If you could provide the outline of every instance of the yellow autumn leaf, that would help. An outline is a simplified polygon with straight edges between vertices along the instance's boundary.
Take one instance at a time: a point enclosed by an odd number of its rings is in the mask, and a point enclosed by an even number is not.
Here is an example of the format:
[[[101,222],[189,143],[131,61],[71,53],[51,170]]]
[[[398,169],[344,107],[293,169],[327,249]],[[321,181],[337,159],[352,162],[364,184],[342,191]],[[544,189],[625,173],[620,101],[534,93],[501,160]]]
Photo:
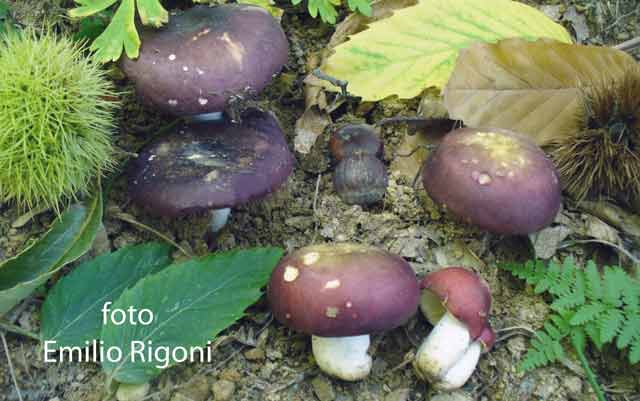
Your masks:
[[[446,83],[454,67],[458,52],[476,42],[494,42],[506,38],[518,37],[533,40],[540,38],[550,38],[571,44],[571,37],[562,26],[554,22],[538,10],[524,4],[508,0],[421,0],[417,5],[397,11],[389,18],[372,23],[369,29],[352,36],[348,41],[336,47],[335,51],[322,68],[324,73],[339,79],[348,81],[348,92],[367,101],[376,101],[392,95],[402,98],[413,98],[429,87],[442,88]],[[327,85],[327,89],[336,90]]]

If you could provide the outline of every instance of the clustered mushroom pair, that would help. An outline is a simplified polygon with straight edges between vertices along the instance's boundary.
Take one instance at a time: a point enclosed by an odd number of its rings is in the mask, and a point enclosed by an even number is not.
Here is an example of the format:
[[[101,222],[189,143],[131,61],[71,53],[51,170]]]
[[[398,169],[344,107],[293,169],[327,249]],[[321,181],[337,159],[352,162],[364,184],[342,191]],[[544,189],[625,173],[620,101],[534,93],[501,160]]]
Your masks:
[[[172,17],[166,28],[144,31],[141,54],[137,60],[123,59],[122,68],[135,83],[138,93],[147,104],[187,120],[185,124],[147,145],[133,162],[129,184],[132,199],[156,214],[174,217],[205,210],[212,210],[212,232],[222,228],[231,207],[259,198],[277,189],[293,171],[293,158],[276,118],[270,113],[248,108],[237,122],[220,116],[232,98],[263,89],[287,61],[288,43],[280,26],[263,8],[245,5],[220,5],[215,7],[197,6]],[[401,257],[371,246],[341,243],[307,246],[283,258],[273,272],[268,288],[268,297],[275,317],[289,328],[312,335],[312,349],[316,362],[324,372],[345,380],[360,380],[370,373],[369,334],[383,332],[403,324],[420,308],[434,328],[417,351],[414,365],[418,375],[442,389],[460,388],[470,377],[482,353],[490,350],[496,337],[488,321],[491,303],[488,286],[474,273],[465,268],[449,267],[430,273],[419,283],[411,266]],[[560,188],[557,171],[541,150],[528,140],[510,131],[465,128],[450,132],[426,162],[421,174],[424,187],[433,199],[455,215],[486,230],[503,234],[528,234],[549,225],[560,208]],[[370,204],[380,201],[387,187],[387,171],[380,159],[383,144],[370,126],[360,125],[343,127],[332,136],[330,147],[337,165],[334,177],[335,188],[346,203]]]
[[[490,350],[494,340],[494,334],[487,320],[491,304],[489,288],[475,273],[460,267],[444,268],[428,275],[419,283],[412,268],[403,258],[374,247],[349,243],[307,246],[283,258],[273,272],[268,288],[268,296],[274,316],[286,326],[300,332],[312,335],[312,349],[315,360],[322,371],[340,379],[354,381],[367,377],[372,367],[372,359],[368,352],[370,341],[369,335],[390,330],[403,324],[416,312],[419,304],[423,313],[435,327],[418,350],[415,365],[417,373],[441,389],[460,388],[472,374],[482,351]]]
[[[261,91],[281,69],[288,59],[288,41],[278,22],[265,9],[255,6],[230,4],[211,7],[201,4],[171,17],[169,24],[160,29],[148,29],[143,33],[140,57],[134,60],[124,57],[120,67],[135,84],[137,93],[145,103],[159,110],[184,118],[186,122],[168,135],[158,138],[143,149],[132,163],[128,189],[132,199],[153,213],[161,216],[176,217],[211,209],[211,231],[215,232],[225,225],[231,207],[263,197],[278,188],[293,171],[293,158],[279,124],[273,114],[255,109],[245,110],[237,122],[221,115],[232,99]]]

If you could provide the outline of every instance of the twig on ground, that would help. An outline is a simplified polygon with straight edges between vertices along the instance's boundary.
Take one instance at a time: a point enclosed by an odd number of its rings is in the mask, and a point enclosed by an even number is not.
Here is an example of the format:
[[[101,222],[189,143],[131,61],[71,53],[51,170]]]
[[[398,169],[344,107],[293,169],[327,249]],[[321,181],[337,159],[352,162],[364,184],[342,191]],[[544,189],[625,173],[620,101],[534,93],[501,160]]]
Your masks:
[[[614,46],[612,47],[619,50],[630,52],[628,51],[630,51],[636,48],[640,47],[640,36],[638,36]]]
[[[9,371],[18,396],[19,401],[23,401],[23,399],[20,388],[19,388],[12,361],[10,355],[4,332],[0,330],[0,337],[2,341],[8,364]]]
[[[24,329],[18,326],[5,321],[0,320],[0,329],[9,332],[23,336],[31,338],[37,341],[40,341],[40,337],[35,333]]]
[[[190,252],[185,249],[166,235],[157,230],[138,221],[134,218],[128,214],[120,212],[113,213],[113,217],[131,224],[137,227],[150,232],[162,239],[179,250],[185,255],[189,257],[195,256]]]
[[[312,71],[313,75],[319,79],[326,81],[337,87],[341,88],[341,95],[345,97],[348,96],[347,88],[348,84],[348,81],[338,79],[322,72],[319,67]]]
[[[636,257],[630,252],[621,246],[611,242],[603,240],[595,239],[591,239],[587,240],[573,240],[569,241],[562,245],[558,248],[560,249],[572,246],[575,244],[598,243],[613,247],[622,253],[630,259],[636,265],[640,265],[640,259]]]

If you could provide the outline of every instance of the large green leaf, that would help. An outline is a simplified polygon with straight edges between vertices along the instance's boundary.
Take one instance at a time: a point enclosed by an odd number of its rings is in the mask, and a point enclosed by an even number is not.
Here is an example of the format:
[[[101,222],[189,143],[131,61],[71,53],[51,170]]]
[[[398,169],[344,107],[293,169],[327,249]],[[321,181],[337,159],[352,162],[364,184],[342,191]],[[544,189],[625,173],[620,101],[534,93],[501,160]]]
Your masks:
[[[162,360],[132,358],[132,345],[136,340],[143,343],[150,350],[166,347],[170,350],[180,347],[205,346],[208,340],[213,340],[218,333],[243,316],[244,310],[261,296],[261,289],[266,283],[273,269],[282,255],[282,250],[277,248],[258,248],[215,254],[174,265],[141,280],[132,288],[125,291],[113,306],[112,310],[133,307],[139,310],[148,309],[154,313],[154,321],[148,325],[126,323],[122,325],[116,325],[109,321],[103,328],[101,338],[104,342],[104,348],[115,347],[123,351],[120,360],[112,361],[107,358],[102,362],[103,370],[108,374],[108,379],[126,383],[143,383],[161,373]],[[167,364],[172,365],[176,362],[172,360]]]
[[[131,287],[142,278],[170,264],[170,246],[156,243],[150,243],[141,245],[126,247],[115,252],[100,256],[79,266],[57,283],[49,293],[42,309],[42,341],[55,341],[55,347],[72,346],[85,347],[85,341],[99,339],[103,323],[102,308],[107,301],[115,302],[124,290]]]
[[[532,7],[511,0],[421,0],[417,5],[397,11],[389,18],[372,23],[369,29],[352,36],[350,40],[336,47],[335,54],[330,57],[323,68],[324,72],[336,78],[349,81],[348,91],[368,101],[376,101],[392,95],[397,95],[401,98],[413,98],[429,87],[443,88],[454,67],[459,50],[467,47],[476,42],[494,42],[504,38],[519,37],[531,40],[543,37],[570,43],[571,39],[566,30]]]
[[[77,259],[90,249],[102,219],[102,197],[99,191],[97,195],[91,200],[85,204],[78,204],[70,206],[54,223],[49,231],[29,248],[0,265],[0,317],[14,306],[29,295],[38,287],[44,283],[57,271],[65,265]]]

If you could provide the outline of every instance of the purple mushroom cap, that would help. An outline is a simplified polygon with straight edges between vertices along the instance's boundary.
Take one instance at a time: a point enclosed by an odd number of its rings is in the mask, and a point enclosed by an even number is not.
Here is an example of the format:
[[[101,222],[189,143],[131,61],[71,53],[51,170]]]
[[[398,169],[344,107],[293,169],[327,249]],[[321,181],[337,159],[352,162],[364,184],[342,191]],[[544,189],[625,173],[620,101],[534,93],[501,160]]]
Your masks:
[[[132,163],[129,180],[129,193],[133,200],[155,214],[166,216],[179,216],[203,210],[228,208],[263,197],[274,191],[287,179],[293,168],[293,156],[289,150],[281,129],[273,114],[250,110],[244,114],[241,123],[223,122],[213,122],[190,124],[167,136],[162,137],[146,146]]]
[[[447,134],[439,146],[429,157],[423,169],[422,178],[424,187],[432,199],[460,218],[485,230],[501,234],[528,234],[538,231],[551,223],[559,210],[561,203],[561,188],[557,170],[541,149],[525,137],[507,130],[462,128]]]
[[[199,5],[171,17],[167,25],[159,29],[145,29],[141,35],[142,45],[139,57],[136,61],[124,56],[120,63],[126,75],[135,82],[137,92],[144,102],[174,115],[190,115],[223,111],[229,98],[247,92],[257,92],[263,89],[282,68],[288,57],[288,41],[278,22],[263,8],[250,5],[227,4],[213,7]]]
[[[283,258],[273,272],[268,289],[268,296],[274,316],[283,324],[303,333],[325,337],[337,337],[369,334],[389,330],[406,322],[416,311],[420,296],[418,282],[410,265],[401,257],[374,247],[348,243],[307,246]]]

